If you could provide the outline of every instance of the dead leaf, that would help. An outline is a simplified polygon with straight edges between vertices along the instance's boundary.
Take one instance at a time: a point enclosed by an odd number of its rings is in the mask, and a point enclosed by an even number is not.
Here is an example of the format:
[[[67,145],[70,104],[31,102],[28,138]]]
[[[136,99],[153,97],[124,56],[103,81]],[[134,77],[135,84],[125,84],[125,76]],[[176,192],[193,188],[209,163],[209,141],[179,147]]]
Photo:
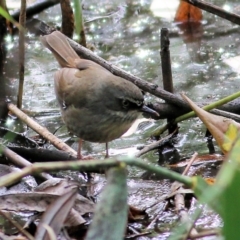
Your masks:
[[[224,154],[228,153],[231,149],[235,141],[240,130],[240,124],[231,119],[230,119],[215,115],[206,111],[199,107],[187,97],[183,94],[182,93],[182,97],[188,102],[190,106],[196,114],[203,122],[206,126],[214,138]]]
[[[0,208],[1,210],[21,212],[39,212],[41,213],[45,211],[51,203],[55,201],[59,196],[59,195],[52,194],[40,192],[37,193],[35,192],[33,193],[24,193],[6,194],[0,196]],[[68,219],[65,223],[65,226],[76,226],[84,223],[86,221],[82,217],[85,213],[89,213],[94,211],[94,203],[85,198],[78,194],[74,205],[69,214]]]
[[[44,182],[37,187],[35,189],[36,192],[41,192],[59,195],[63,195],[65,193],[69,191],[69,186],[71,186],[77,183],[78,182],[66,179],[53,178]],[[95,204],[93,202],[79,194],[78,193],[75,203],[74,208],[79,214],[83,215],[86,213],[90,213],[94,211]]]
[[[38,240],[48,240],[52,239],[49,236],[48,229],[43,225],[45,224],[52,228],[53,231],[56,235],[57,236],[63,226],[65,220],[68,214],[72,208],[76,198],[77,194],[77,187],[75,187],[70,190],[70,191],[59,197],[53,202],[51,204],[47,209],[43,215],[39,224],[35,235],[35,239]]]

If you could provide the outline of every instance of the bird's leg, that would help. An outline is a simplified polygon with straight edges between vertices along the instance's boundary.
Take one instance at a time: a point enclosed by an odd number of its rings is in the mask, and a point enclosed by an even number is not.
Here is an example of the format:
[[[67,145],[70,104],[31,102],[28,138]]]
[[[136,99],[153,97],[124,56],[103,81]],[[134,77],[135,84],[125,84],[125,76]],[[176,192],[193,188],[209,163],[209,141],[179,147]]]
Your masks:
[[[106,153],[105,158],[109,158],[108,144],[108,142],[106,142]]]
[[[82,143],[82,139],[79,139],[78,148],[77,155],[77,159],[81,160],[82,158],[83,160],[83,157],[81,153]]]
[[[83,140],[79,138],[79,142],[78,146],[77,157],[78,160],[90,160],[94,158],[90,155],[86,156],[83,156],[81,152],[82,148],[82,144]]]

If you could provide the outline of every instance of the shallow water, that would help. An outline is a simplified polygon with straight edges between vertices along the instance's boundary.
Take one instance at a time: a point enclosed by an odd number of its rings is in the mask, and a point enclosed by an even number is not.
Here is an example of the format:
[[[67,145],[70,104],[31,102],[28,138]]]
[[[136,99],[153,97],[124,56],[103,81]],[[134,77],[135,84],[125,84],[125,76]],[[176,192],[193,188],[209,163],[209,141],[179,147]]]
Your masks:
[[[175,92],[184,92],[192,99],[196,101],[211,100],[217,100],[236,91],[239,84],[238,73],[225,62],[238,55],[240,38],[238,32],[239,27],[208,13],[204,12],[204,19],[198,35],[201,36],[191,43],[187,42],[186,38],[173,21],[174,15],[178,2],[171,0],[167,6],[158,6],[156,1],[104,1],[103,7],[95,8],[96,1],[84,2],[84,17],[88,43],[94,45],[97,54],[114,64],[148,81],[162,86],[160,63],[159,44],[160,28],[168,27],[170,34],[170,46],[174,86]],[[45,126],[52,132],[56,131],[63,124],[57,112],[58,107],[54,95],[52,74],[58,69],[58,65],[51,54],[43,48],[37,37],[29,33],[26,42],[26,70],[23,101],[23,107],[34,112],[50,111],[50,115],[37,117],[37,121]],[[199,120],[193,119],[180,124],[180,141],[177,145],[178,150],[183,156],[194,151],[204,153],[208,151],[204,140],[205,128]],[[17,71],[12,69],[17,63],[17,55],[16,45],[18,40],[16,36],[13,42],[9,42],[8,66],[6,70],[11,99],[16,99],[15,95],[17,86]],[[145,142],[145,138],[140,141],[141,133],[122,140],[115,140],[110,145],[110,153],[114,155],[119,153],[126,154],[130,151],[129,145],[134,145]],[[56,6],[40,14],[38,18],[50,25],[56,22],[60,25],[59,6]],[[100,144],[89,144],[93,147],[92,152],[104,150],[104,146],[97,146]],[[156,101],[154,97],[147,95],[146,101]],[[222,5],[217,1],[218,6],[232,7],[234,4]],[[56,132],[61,136],[64,128]],[[165,121],[159,120],[156,125],[161,124]]]

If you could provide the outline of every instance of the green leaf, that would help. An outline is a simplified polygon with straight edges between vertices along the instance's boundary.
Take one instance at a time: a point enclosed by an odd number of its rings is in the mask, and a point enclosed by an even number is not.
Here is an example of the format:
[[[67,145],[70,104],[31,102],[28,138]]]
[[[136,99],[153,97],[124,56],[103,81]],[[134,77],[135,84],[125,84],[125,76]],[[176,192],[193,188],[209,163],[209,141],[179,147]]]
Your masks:
[[[23,30],[23,27],[16,21],[11,17],[11,15],[0,6],[0,15],[1,15],[6,19],[11,22],[18,28],[20,29],[18,30]]]
[[[87,234],[86,240],[121,240],[124,238],[127,222],[128,205],[127,204],[127,192],[126,175],[126,171],[125,167],[121,167],[115,168],[110,169],[107,174],[107,184],[104,189],[101,196],[100,202],[97,204],[96,209],[94,216],[93,221]]]
[[[228,240],[236,239],[240,239],[240,231],[238,231],[239,227],[240,219],[240,187],[239,189],[240,183],[240,171],[238,168],[234,173],[234,175],[230,185],[226,188],[222,195],[221,199],[223,211],[222,216],[224,223],[223,232],[225,239],[230,239]]]

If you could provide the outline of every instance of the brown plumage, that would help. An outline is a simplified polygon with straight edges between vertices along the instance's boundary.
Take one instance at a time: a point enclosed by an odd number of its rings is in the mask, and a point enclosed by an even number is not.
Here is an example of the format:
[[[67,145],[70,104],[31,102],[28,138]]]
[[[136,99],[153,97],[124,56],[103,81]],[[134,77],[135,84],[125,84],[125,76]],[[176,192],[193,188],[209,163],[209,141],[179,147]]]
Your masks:
[[[143,95],[140,89],[132,83],[122,78],[116,76],[98,64],[89,60],[81,59],[72,48],[66,38],[62,33],[56,31],[41,38],[42,43],[52,52],[62,68],[55,73],[54,78],[56,96],[60,106],[63,119],[70,132],[82,139],[92,142],[106,143],[120,137],[128,130],[139,115],[141,111],[154,113],[154,111],[146,107],[143,102]]]

